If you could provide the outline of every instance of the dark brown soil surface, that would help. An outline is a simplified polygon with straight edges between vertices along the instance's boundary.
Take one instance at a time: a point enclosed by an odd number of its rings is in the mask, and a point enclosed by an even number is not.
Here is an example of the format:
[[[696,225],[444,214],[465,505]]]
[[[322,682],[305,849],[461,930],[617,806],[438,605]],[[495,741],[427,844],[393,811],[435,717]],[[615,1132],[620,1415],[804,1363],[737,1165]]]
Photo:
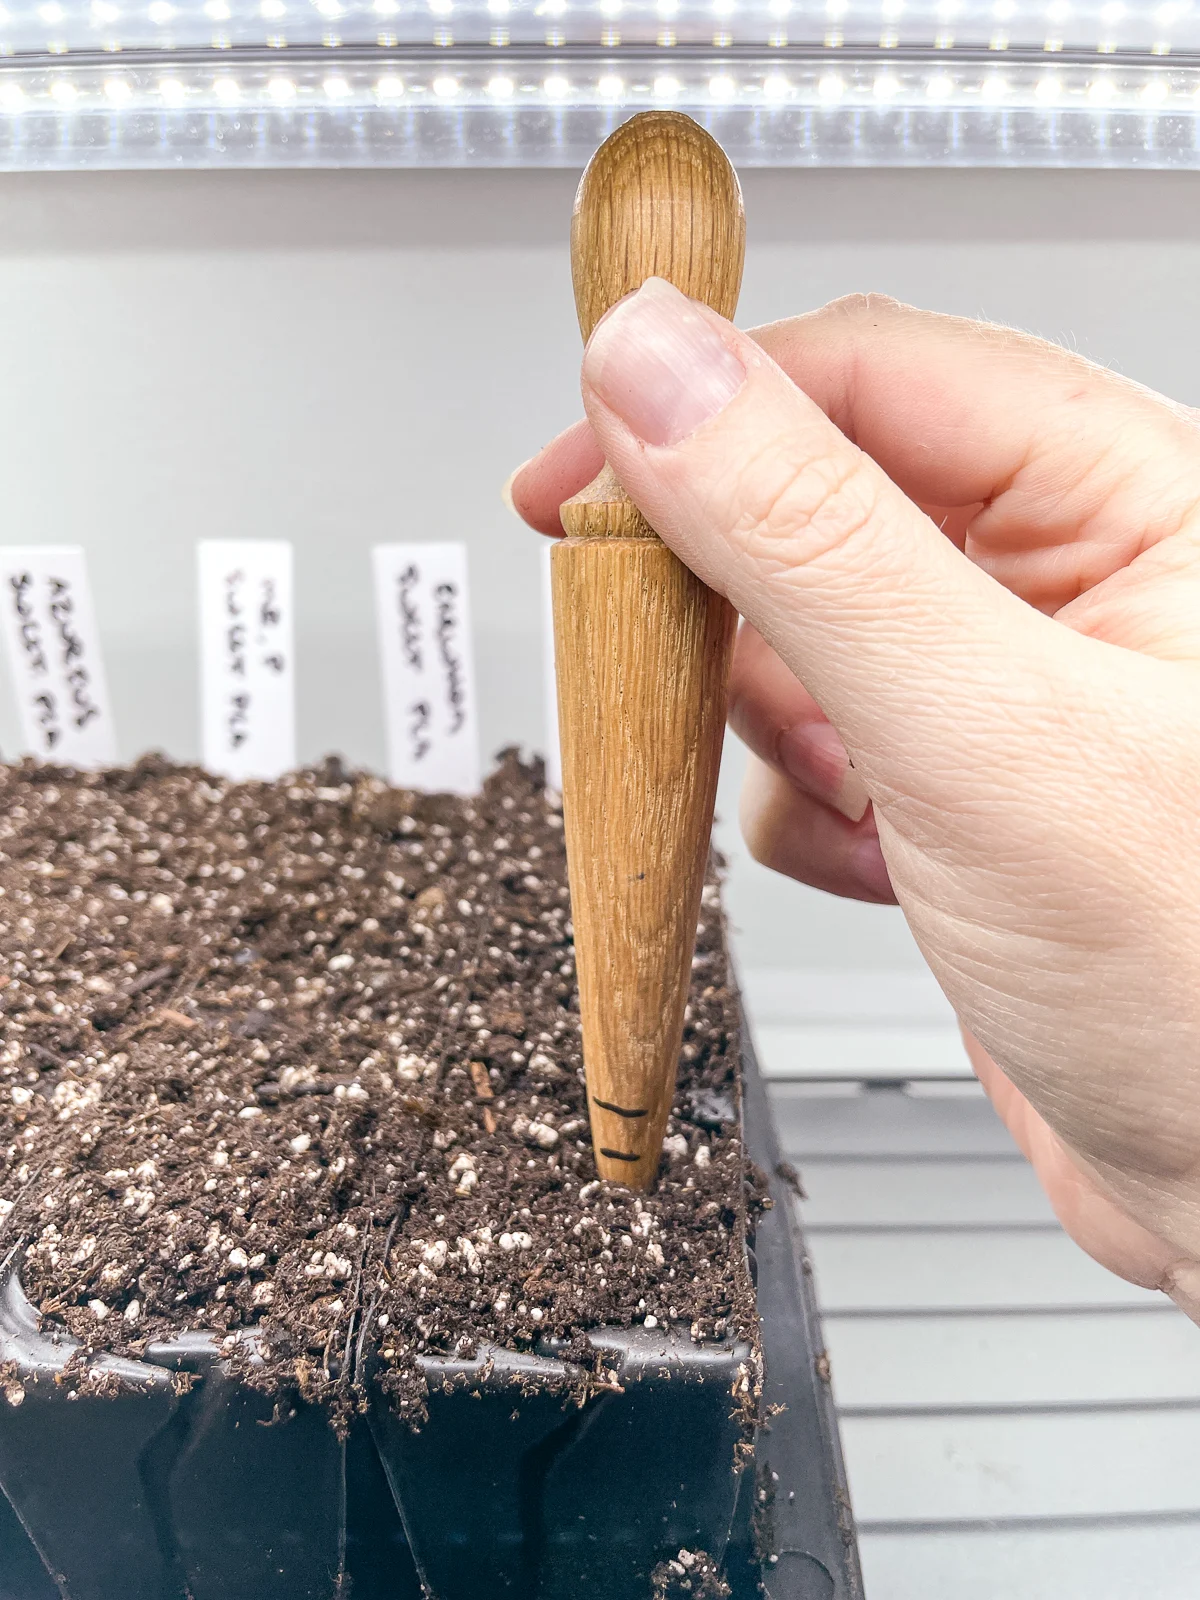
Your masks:
[[[543,796],[541,769],[507,753],[476,800],[406,794],[333,761],[272,784],[234,784],[151,757],[130,769],[83,775],[25,765],[0,769],[0,1262],[23,1255],[22,1282],[46,1324],[64,1326],[88,1348],[132,1354],[185,1329],[215,1330],[240,1360],[252,1329],[262,1358],[254,1382],[296,1389],[345,1415],[379,1351],[382,1380],[402,1412],[419,1419],[425,1391],[415,1357],[424,1352],[466,1353],[485,1341],[525,1349],[552,1335],[585,1361],[581,1332],[598,1325],[683,1325],[698,1339],[756,1336],[752,1294],[743,1257],[748,1195],[736,1119],[737,1008],[729,986],[716,888],[706,890],[678,1092],[659,1181],[647,1198],[596,1180],[587,1123],[560,813]]]

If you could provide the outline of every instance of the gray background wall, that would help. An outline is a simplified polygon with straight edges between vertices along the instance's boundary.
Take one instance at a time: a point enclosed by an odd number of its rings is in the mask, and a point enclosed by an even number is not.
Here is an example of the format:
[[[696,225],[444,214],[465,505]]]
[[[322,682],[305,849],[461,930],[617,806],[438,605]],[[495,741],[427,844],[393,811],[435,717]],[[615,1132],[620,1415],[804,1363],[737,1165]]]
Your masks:
[[[301,757],[339,748],[358,761],[379,762],[382,750],[367,565],[369,544],[387,538],[465,538],[471,546],[485,745],[541,742],[541,693],[537,543],[502,509],[498,487],[514,465],[575,416],[578,355],[565,243],[572,173],[123,174],[0,178],[0,539],[80,542],[88,547],[125,756],[152,745],[193,757],[198,743],[191,545],[205,535],[290,537],[298,550]],[[1060,340],[1184,401],[1200,402],[1200,211],[1196,178],[1162,174],[930,172],[750,173],[744,175],[750,238],[741,319],[748,324],[805,309],[852,289],[885,291],[927,307],[990,317]],[[743,859],[735,853],[731,901],[747,966],[914,970],[919,960],[898,913],[840,904],[773,879]],[[721,806],[732,817],[740,755],[731,750]],[[11,748],[15,732],[7,693],[0,693],[0,748]]]

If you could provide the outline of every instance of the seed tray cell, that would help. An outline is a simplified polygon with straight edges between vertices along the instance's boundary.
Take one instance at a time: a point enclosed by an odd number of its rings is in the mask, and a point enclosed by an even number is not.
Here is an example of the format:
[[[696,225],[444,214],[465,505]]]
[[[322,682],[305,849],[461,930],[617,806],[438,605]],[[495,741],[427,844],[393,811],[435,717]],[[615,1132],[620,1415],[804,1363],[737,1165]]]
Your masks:
[[[192,1334],[148,1347],[143,1362],[98,1357],[85,1384],[71,1341],[42,1334],[12,1265],[0,1290],[0,1358],[10,1399],[0,1403],[0,1600],[420,1600],[649,1600],[653,1567],[681,1549],[704,1550],[723,1564],[736,1600],[853,1600],[861,1594],[854,1540],[808,1267],[753,1056],[746,1048],[743,1120],[748,1152],[768,1177],[773,1206],[758,1219],[752,1254],[762,1332],[768,1422],[747,1451],[735,1396],[752,1353],[738,1344],[696,1345],[682,1332],[598,1329],[591,1343],[605,1355],[606,1386],[580,1406],[563,1393],[566,1370],[554,1354],[481,1348],[473,1360],[425,1359],[429,1419],[414,1432],[376,1390],[369,1411],[339,1440],[321,1409],[295,1401],[278,1402],[239,1379],[209,1336]]]

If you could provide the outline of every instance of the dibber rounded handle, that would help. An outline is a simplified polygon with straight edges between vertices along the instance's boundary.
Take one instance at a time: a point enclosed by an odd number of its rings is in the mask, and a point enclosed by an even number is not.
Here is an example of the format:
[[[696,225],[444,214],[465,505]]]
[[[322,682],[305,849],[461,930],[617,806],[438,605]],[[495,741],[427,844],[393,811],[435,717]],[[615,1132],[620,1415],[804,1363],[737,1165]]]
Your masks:
[[[745,250],[745,223],[742,196],[736,173],[719,145],[697,122],[679,112],[650,111],[635,116],[618,128],[595,153],[581,180],[574,205],[571,235],[572,274],[577,313],[585,342],[608,308],[654,275],[668,280],[690,298],[704,302],[724,317],[733,317],[740,291]]]
[[[733,317],[740,291],[745,249],[745,223],[742,196],[736,173],[721,147],[698,123],[680,112],[654,111],[638,114],[619,127],[596,152],[581,178],[572,217],[571,250],[573,284],[579,322],[585,342],[605,312],[651,277],[665,278],[692,299],[702,301],[723,316]],[[606,466],[595,481],[562,505],[559,518],[571,538],[655,538],[654,533]]]

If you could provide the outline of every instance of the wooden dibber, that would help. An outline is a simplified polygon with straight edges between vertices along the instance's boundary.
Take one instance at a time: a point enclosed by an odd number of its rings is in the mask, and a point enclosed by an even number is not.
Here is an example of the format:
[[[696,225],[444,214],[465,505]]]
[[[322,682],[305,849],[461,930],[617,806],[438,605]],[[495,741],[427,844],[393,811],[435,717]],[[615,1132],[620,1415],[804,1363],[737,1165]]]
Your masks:
[[[567,537],[552,550],[552,580],[565,827],[591,1127],[600,1175],[644,1190],[654,1181],[675,1083],[724,730],[727,679],[736,618],[731,606],[701,583],[657,537],[606,467],[595,481],[560,509]],[[571,238],[575,300],[585,341],[604,312],[651,276],[660,276],[727,317],[736,310],[744,253],[744,220],[739,182],[718,144],[693,121],[680,114],[650,111],[625,123],[601,146],[584,174],[576,199]]]

